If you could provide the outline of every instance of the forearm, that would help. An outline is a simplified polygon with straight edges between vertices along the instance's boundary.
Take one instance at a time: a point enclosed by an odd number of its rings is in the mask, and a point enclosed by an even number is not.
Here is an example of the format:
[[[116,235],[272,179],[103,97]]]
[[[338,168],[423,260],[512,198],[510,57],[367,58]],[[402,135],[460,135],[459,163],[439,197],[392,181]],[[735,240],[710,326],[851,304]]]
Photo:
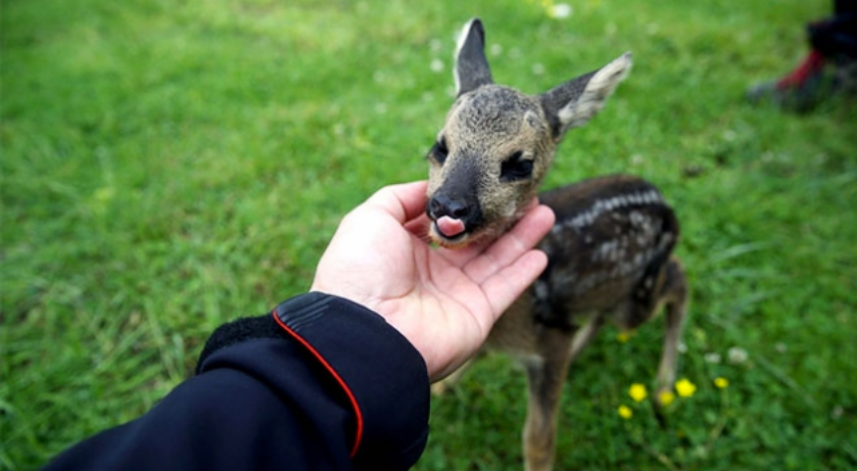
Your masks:
[[[313,293],[295,298],[279,306],[272,316],[243,319],[223,326],[213,334],[200,359],[198,374],[172,391],[165,399],[141,418],[98,435],[61,455],[49,468],[190,469],[402,469],[412,466],[422,451],[427,437],[428,403],[428,376],[422,359],[409,343],[379,316],[355,304],[339,298]]]

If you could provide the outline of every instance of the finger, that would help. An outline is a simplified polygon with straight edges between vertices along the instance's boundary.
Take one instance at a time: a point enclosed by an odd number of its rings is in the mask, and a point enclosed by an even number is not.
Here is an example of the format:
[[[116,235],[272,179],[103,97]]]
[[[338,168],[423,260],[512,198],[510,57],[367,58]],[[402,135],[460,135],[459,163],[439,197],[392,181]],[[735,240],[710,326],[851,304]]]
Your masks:
[[[436,251],[439,256],[452,265],[458,268],[462,268],[485,251],[487,246],[492,242],[489,241],[478,241],[461,248],[451,248],[439,247]]]
[[[427,200],[426,192],[427,188],[427,181],[419,181],[409,183],[387,186],[380,189],[374,194],[364,203],[367,207],[378,208],[392,216],[398,221],[403,224],[418,217],[424,211]]]
[[[405,229],[421,239],[428,240],[428,233],[430,221],[427,215],[424,212],[415,218],[404,223]]]
[[[472,260],[480,255],[488,249],[495,241],[490,240],[479,240],[469,244],[463,248],[448,249],[444,248],[438,249],[438,254],[448,262],[457,267],[461,268],[468,264]],[[524,215],[540,204],[538,198],[533,198],[524,208]]]
[[[539,250],[530,250],[521,256],[513,263],[501,269],[484,280],[481,287],[491,307],[493,318],[491,319],[492,325],[500,315],[508,309],[511,305],[537,278],[544,270],[548,262],[546,254]]]
[[[482,240],[471,244],[462,249],[443,249],[439,250],[440,255],[453,265],[462,268],[484,252],[496,241],[493,240]],[[538,198],[533,198],[525,207],[524,211],[525,215],[530,212],[539,205]]]
[[[476,283],[480,283],[515,261],[541,241],[553,225],[555,218],[553,211],[545,205],[538,205],[527,213],[513,228],[485,250],[482,254],[471,261],[463,268],[468,277]]]

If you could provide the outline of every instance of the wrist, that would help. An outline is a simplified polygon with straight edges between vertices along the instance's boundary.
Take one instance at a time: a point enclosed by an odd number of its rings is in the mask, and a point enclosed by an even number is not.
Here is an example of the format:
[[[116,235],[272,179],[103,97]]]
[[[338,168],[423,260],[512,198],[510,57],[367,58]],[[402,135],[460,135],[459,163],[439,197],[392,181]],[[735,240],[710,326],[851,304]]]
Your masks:
[[[352,455],[356,463],[382,455],[397,465],[382,468],[403,468],[412,465],[426,444],[429,404],[427,367],[422,355],[403,335],[382,317],[361,304],[341,296],[317,291],[298,296],[278,305],[273,312],[273,318],[288,334],[304,346],[335,379],[345,392],[351,403],[358,423]],[[395,420],[391,420],[390,411],[399,411]]]

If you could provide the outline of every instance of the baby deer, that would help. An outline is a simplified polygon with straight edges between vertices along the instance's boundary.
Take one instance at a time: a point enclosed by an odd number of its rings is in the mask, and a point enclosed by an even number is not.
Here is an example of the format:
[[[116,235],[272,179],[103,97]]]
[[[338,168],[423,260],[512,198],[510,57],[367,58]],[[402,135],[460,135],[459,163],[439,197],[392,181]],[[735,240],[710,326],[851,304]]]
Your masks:
[[[529,378],[529,407],[523,435],[526,470],[551,470],[554,455],[557,409],[568,366],[607,320],[624,330],[633,329],[653,317],[662,305],[666,305],[666,333],[657,380],[656,406],[661,392],[673,390],[678,344],[686,306],[687,284],[680,262],[671,254],[680,233],[676,216],[653,185],[637,177],[619,175],[592,179],[543,193],[538,197],[556,213],[556,224],[539,246],[550,257],[546,270],[500,319],[490,334],[487,347],[503,349],[522,359]],[[529,96],[511,88],[494,84],[484,50],[484,29],[479,19],[473,19],[465,26],[456,49],[455,78],[457,97],[428,156],[430,164],[427,211],[430,221],[429,235],[440,245],[453,248],[495,237],[515,223],[535,195],[552,161],[558,143],[569,129],[583,125],[597,113],[631,67],[630,54],[625,54],[600,69],[567,82],[541,95]]]

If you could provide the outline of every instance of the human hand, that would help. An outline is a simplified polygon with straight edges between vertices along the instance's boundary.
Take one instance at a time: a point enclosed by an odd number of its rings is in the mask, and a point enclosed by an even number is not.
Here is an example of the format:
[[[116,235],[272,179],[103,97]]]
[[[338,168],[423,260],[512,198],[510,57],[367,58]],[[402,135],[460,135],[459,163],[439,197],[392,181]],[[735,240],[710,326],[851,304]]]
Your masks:
[[[538,276],[547,264],[546,254],[533,248],[551,228],[555,217],[550,209],[534,201],[528,212],[511,230],[489,245],[477,245],[458,250],[431,247],[427,241],[428,219],[425,214],[426,181],[384,187],[344,217],[318,265],[311,290],[336,295],[356,302],[378,313],[411,342],[424,358],[432,381],[437,381],[454,371],[479,349],[497,319]]]

